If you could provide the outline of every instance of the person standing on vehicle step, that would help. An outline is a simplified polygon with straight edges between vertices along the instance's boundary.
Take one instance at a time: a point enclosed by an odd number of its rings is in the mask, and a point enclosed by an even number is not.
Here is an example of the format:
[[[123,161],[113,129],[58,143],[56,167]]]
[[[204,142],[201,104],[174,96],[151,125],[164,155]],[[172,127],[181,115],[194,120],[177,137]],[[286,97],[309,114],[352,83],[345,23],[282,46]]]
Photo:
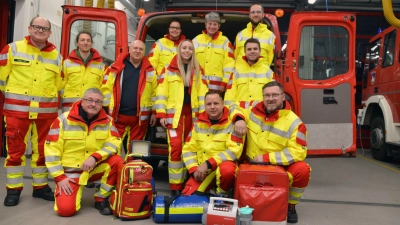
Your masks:
[[[101,184],[94,196],[95,200],[95,207],[103,215],[111,215],[112,213],[108,199],[117,182],[117,175],[118,165],[123,163],[122,158],[118,154],[121,144],[121,140],[118,131],[114,125],[112,117],[107,115],[102,108],[103,95],[98,88],[89,88],[85,92],[81,100],[74,103],[71,110],[60,115],[53,123],[46,139],[45,149],[46,163],[51,175],[54,179],[56,184],[56,189],[54,210],[61,216],[66,217],[72,216],[80,210],[83,187],[89,181],[95,181],[100,180]]]
[[[206,92],[205,99],[205,111],[200,114],[185,142],[182,152],[182,157],[190,176],[182,193],[184,195],[190,195],[196,191],[203,192],[207,192],[216,185],[216,193],[223,196],[228,194],[230,190],[233,186],[238,168],[236,161],[241,156],[245,136],[242,136],[236,133],[233,128],[233,122],[239,119],[244,120],[243,114],[236,114],[231,121],[229,108],[224,106],[222,93],[214,91]]]
[[[114,118],[115,124],[120,136],[124,139],[126,135],[128,141],[125,147],[125,153],[130,153],[130,142],[133,140],[143,140],[145,136],[149,123],[153,127],[156,122],[156,113],[153,109],[155,98],[157,83],[156,73],[149,61],[144,55],[145,49],[145,44],[139,40],[135,40],[130,44],[129,53],[120,56],[106,71],[101,89],[103,94],[105,95],[103,105],[104,107],[108,108],[108,114]]]
[[[178,47],[178,54],[173,59],[169,65],[164,68],[158,80],[157,95],[155,107],[157,111],[157,118],[160,118],[160,124],[167,129],[167,134],[169,147],[168,168],[170,188],[172,191],[172,195],[179,195],[181,190],[183,190],[186,171],[182,159],[182,146],[192,127],[192,122],[196,120],[198,114],[204,111],[204,94],[208,91],[207,84],[203,71],[196,58],[192,41],[188,40],[183,40]]]
[[[222,33],[219,29],[221,25],[221,20],[219,14],[215,12],[210,12],[205,17],[205,25],[206,29],[200,34],[193,39],[193,42],[197,58],[201,66],[204,70],[208,85],[209,90],[214,90],[224,92],[227,83],[234,66],[234,56],[231,42],[227,37],[222,35]]]
[[[90,33],[82,30],[76,37],[75,41],[77,48],[71,51],[70,55],[68,57],[64,62],[63,71],[64,81],[63,79],[62,108],[63,112],[69,111],[74,102],[81,99],[85,91],[90,88],[100,88],[102,83],[105,65],[103,64],[101,55],[96,50],[92,48],[93,41]]]
[[[263,7],[259,4],[253,4],[250,8],[249,17],[251,21],[247,25],[247,27],[238,33],[235,40],[234,47],[234,54],[236,60],[240,58],[245,55],[245,44],[246,40],[250,38],[254,38],[258,39],[261,44],[261,50],[260,55],[262,56],[262,60],[269,65],[271,65],[273,61],[274,56],[275,40],[275,36],[268,28],[266,24],[263,24],[264,12]]]
[[[247,124],[248,130],[246,145],[247,149],[246,154],[249,162],[261,162],[273,165],[282,166],[287,171],[290,186],[289,191],[289,202],[287,218],[287,222],[292,223],[297,223],[298,217],[295,208],[308,185],[310,179],[311,167],[304,161],[307,155],[307,130],[305,125],[295,113],[291,111],[289,103],[285,100],[285,96],[283,88],[281,84],[275,81],[271,81],[262,87],[263,100],[253,102],[249,120]]]
[[[181,41],[185,40],[186,38],[182,33],[182,29],[180,21],[177,19],[173,19],[170,23],[168,29],[169,33],[162,38],[156,41],[152,46],[149,52],[148,57],[150,62],[156,71],[158,75],[160,75],[164,67],[168,65],[177,53],[177,48]]]
[[[274,73],[267,64],[265,64],[260,55],[260,43],[257,39],[251,38],[246,40],[244,47],[245,49],[245,56],[237,59],[234,70],[227,85],[227,90],[225,94],[225,105],[228,106],[235,104],[241,108],[246,118],[246,122],[248,121],[251,103],[256,100],[262,100],[263,98],[262,94],[259,90],[263,87],[263,85],[273,80]]]
[[[51,22],[44,17],[33,17],[28,28],[29,35],[22,40],[11,43],[4,47],[0,54],[0,89],[5,96],[4,107],[4,113],[7,156],[4,165],[6,172],[6,183],[7,195],[4,201],[4,206],[16,206],[19,202],[20,195],[24,185],[24,173],[26,161],[25,153],[29,136],[32,144],[32,155],[31,159],[33,192],[32,196],[54,202],[54,194],[48,184],[48,170],[45,165],[44,152],[44,142],[51,124],[57,116],[59,107],[58,92],[61,88],[62,84],[61,72],[62,68],[62,57],[52,43],[48,42],[51,32]]]

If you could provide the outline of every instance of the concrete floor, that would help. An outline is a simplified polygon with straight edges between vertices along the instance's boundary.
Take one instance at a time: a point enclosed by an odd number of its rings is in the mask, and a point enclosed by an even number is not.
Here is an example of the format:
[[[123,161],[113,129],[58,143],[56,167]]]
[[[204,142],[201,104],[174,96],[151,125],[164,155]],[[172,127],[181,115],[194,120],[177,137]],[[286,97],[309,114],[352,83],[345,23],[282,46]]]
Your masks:
[[[306,225],[394,225],[400,224],[400,159],[397,158],[390,163],[384,163],[373,160],[368,149],[364,153],[360,149],[356,158],[341,157],[321,158],[310,158],[306,160],[313,169],[311,182],[306,190],[300,203],[296,208],[300,219],[297,224]],[[53,202],[37,199],[31,197],[32,192],[30,171],[27,167],[25,179],[25,188],[21,195],[20,204],[15,207],[4,207],[2,202],[6,193],[4,188],[0,188],[0,225],[55,225],[85,224],[107,225],[132,223],[140,225],[155,224],[151,219],[131,222],[120,221],[112,216],[101,216],[93,206],[93,189],[84,189],[81,211],[75,216],[68,218],[62,218],[56,215],[53,209]],[[161,196],[169,194],[166,168],[161,165],[156,174],[156,188]],[[0,186],[4,187],[5,177],[5,169],[0,169]],[[5,158],[0,158],[0,163],[3,164]]]

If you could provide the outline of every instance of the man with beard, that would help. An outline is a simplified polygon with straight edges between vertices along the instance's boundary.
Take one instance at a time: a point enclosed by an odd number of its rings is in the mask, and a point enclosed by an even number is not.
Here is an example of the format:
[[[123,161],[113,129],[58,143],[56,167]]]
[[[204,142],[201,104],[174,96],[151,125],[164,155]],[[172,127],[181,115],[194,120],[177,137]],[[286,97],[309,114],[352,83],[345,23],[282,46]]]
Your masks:
[[[298,217],[295,208],[309,182],[311,169],[309,165],[304,160],[307,155],[307,130],[305,125],[295,113],[291,111],[289,103],[286,101],[282,85],[275,81],[271,81],[263,86],[262,91],[263,97],[263,101],[255,101],[252,105],[250,116],[248,123],[248,133],[246,145],[247,149],[246,153],[248,161],[253,162],[262,162],[268,164],[281,166],[287,171],[290,186],[289,193],[289,204],[288,209],[287,222],[292,223],[297,223]]]
[[[261,55],[263,58],[262,60],[266,62],[270,66],[272,62],[274,57],[274,52],[275,35],[268,29],[267,25],[262,23],[264,16],[264,10],[262,6],[258,4],[253,4],[250,8],[249,17],[251,21],[247,25],[247,27],[238,33],[235,40],[234,47],[234,55],[236,60],[242,57],[245,53],[244,48],[246,40],[250,38],[255,38],[259,40],[261,44]]]

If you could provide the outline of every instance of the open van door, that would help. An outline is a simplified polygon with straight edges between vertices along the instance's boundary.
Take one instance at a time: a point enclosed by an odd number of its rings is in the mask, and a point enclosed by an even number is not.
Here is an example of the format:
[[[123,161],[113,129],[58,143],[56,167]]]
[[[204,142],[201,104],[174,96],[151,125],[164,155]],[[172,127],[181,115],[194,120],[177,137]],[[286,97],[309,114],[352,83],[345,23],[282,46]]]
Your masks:
[[[284,67],[283,85],[287,96],[290,101],[293,110],[304,122],[308,131],[308,155],[339,155],[343,154],[356,155],[356,117],[354,112],[355,102],[356,71],[355,66],[355,42],[356,22],[354,13],[336,12],[298,12],[291,15]]]
[[[101,9],[93,7],[85,7],[68,5],[64,5],[63,7],[62,29],[61,46],[60,51],[64,59],[68,57],[69,53],[76,47],[75,43],[75,39],[78,33],[82,31],[87,31],[92,34],[93,42],[92,48],[98,51],[102,57],[104,62],[107,66],[111,65],[120,54],[128,52],[128,37],[126,15],[124,11],[111,9]]]

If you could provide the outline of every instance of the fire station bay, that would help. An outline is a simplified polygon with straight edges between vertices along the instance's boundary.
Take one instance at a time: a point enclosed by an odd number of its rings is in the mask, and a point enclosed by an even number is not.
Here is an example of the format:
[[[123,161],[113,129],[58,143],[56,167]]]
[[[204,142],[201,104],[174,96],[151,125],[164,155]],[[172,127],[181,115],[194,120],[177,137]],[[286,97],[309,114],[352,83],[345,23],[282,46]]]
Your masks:
[[[400,1],[356,0],[337,1],[319,0],[234,0],[1,0],[0,5],[0,117],[0,163],[5,166],[0,170],[0,225],[13,224],[46,225],[55,224],[125,224],[281,225],[290,224],[319,225],[399,225],[400,193],[400,64],[398,28],[400,24]]]

